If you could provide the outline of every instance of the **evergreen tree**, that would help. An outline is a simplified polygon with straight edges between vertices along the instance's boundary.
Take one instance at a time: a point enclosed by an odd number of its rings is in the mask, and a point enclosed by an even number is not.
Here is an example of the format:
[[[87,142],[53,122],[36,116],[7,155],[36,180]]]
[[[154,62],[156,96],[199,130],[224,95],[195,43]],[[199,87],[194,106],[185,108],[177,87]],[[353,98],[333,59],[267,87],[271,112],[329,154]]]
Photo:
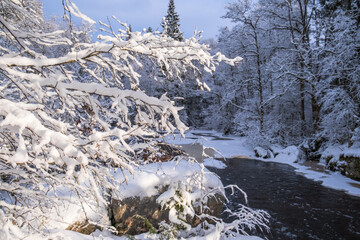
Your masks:
[[[180,41],[184,41],[183,34],[180,29],[180,26],[179,21],[180,21],[178,13],[175,11],[175,7],[174,0],[170,0],[169,3],[167,14],[165,17],[165,20],[161,25],[164,29],[165,30],[167,35],[174,39]]]

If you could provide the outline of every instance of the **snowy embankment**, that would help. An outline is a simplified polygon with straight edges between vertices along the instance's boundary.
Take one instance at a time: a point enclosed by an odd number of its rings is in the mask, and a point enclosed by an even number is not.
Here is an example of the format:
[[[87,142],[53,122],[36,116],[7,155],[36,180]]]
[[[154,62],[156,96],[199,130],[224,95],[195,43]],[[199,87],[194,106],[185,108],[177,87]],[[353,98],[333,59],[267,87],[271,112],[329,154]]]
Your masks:
[[[295,168],[295,172],[315,181],[321,182],[323,186],[344,191],[349,194],[356,196],[360,196],[360,182],[353,180],[342,175],[338,172],[333,172],[325,170],[318,171],[318,168],[297,162],[300,153],[297,147],[293,146],[290,146],[284,149],[277,148],[276,150],[278,153],[275,158],[273,155],[266,159],[256,157],[253,148],[246,143],[246,138],[242,137],[230,136],[223,137],[222,134],[215,131],[203,131],[196,130],[187,132],[185,140],[178,135],[169,137],[165,140],[169,143],[177,145],[199,143],[203,145],[204,149],[209,148],[213,148],[217,151],[214,157],[221,158],[248,158],[271,162],[281,163],[290,165]],[[205,159],[204,166],[223,167],[222,162],[210,159]],[[325,163],[317,163],[318,167],[325,169]]]

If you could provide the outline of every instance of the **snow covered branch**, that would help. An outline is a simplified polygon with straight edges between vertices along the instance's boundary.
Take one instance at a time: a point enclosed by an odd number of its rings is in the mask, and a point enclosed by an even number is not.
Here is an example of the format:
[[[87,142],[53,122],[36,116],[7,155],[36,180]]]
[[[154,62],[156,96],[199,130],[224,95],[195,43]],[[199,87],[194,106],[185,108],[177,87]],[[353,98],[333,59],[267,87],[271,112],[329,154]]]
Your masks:
[[[151,59],[158,69],[171,76],[180,76],[184,71],[201,72],[202,68],[212,73],[221,61],[234,65],[240,58],[230,59],[221,54],[211,55],[208,46],[200,44],[197,39],[193,38],[180,42],[159,33],[144,33],[127,31],[126,26],[116,33],[107,25],[112,35],[101,35],[98,42],[89,42],[87,32],[76,29],[71,25],[66,29],[61,29],[55,24],[46,23],[42,17],[41,4],[36,0],[21,1],[13,0],[2,0],[0,8],[0,168],[0,214],[5,211],[5,218],[12,220],[19,227],[27,226],[30,231],[36,231],[49,221],[47,211],[56,212],[60,204],[81,204],[86,218],[91,219],[89,212],[96,212],[107,204],[111,195],[120,191],[121,182],[114,177],[111,169],[126,170],[133,173],[141,162],[140,155],[143,150],[155,148],[153,139],[161,133],[172,133],[178,130],[182,135],[187,128],[181,121],[178,114],[179,109],[165,94],[161,98],[149,97],[139,87],[140,75],[137,71],[143,66],[137,58],[142,57]],[[71,15],[79,17],[91,24],[95,22],[79,11],[75,4],[67,0],[63,2],[67,20],[71,23]],[[204,89],[208,87],[199,79],[191,79]]]

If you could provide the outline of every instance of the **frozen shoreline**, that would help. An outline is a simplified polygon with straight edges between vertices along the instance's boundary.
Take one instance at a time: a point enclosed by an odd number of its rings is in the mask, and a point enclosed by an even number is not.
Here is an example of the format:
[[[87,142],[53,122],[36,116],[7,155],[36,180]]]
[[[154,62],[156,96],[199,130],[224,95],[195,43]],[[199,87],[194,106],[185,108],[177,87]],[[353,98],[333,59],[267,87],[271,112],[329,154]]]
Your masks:
[[[215,154],[215,157],[234,158],[249,158],[262,161],[279,163],[283,164],[287,164],[295,168],[295,172],[315,181],[319,181],[323,186],[334,189],[346,192],[348,194],[355,196],[360,197],[360,182],[353,180],[342,175],[338,172],[324,171],[313,170],[314,167],[301,164],[295,163],[296,157],[292,152],[287,152],[287,154],[282,154],[275,158],[265,159],[256,157],[252,147],[246,144],[246,138],[242,137],[230,136],[223,137],[220,133],[213,131],[193,130],[186,133],[186,139],[182,138],[178,135],[173,136],[169,136],[166,138],[166,142],[177,145],[197,143],[202,145],[206,148],[213,148],[220,152]],[[219,161],[211,161],[207,160],[205,163],[206,166],[220,167],[217,165]],[[317,167],[323,167],[323,165],[319,162]]]

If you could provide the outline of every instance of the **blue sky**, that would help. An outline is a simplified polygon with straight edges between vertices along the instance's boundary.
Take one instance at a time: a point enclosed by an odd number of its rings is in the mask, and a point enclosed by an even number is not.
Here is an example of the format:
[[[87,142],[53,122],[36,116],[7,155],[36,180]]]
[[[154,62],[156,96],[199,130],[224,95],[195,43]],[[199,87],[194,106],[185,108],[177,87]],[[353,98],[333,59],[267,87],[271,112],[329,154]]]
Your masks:
[[[82,12],[91,18],[96,21],[100,20],[106,22],[108,17],[115,15],[118,19],[132,25],[133,30],[141,31],[144,28],[152,27],[155,30],[162,30],[160,26],[162,17],[166,16],[169,0],[73,0],[72,2],[76,4]],[[229,20],[220,18],[225,14],[224,6],[232,0],[175,0],[176,11],[180,16],[180,26],[186,37],[191,37],[195,29],[199,30],[203,30],[203,38],[215,38],[218,33],[218,29],[223,26],[228,26],[232,24]],[[62,0],[43,0],[44,12],[47,18],[53,15],[62,16],[63,12],[62,7]]]

